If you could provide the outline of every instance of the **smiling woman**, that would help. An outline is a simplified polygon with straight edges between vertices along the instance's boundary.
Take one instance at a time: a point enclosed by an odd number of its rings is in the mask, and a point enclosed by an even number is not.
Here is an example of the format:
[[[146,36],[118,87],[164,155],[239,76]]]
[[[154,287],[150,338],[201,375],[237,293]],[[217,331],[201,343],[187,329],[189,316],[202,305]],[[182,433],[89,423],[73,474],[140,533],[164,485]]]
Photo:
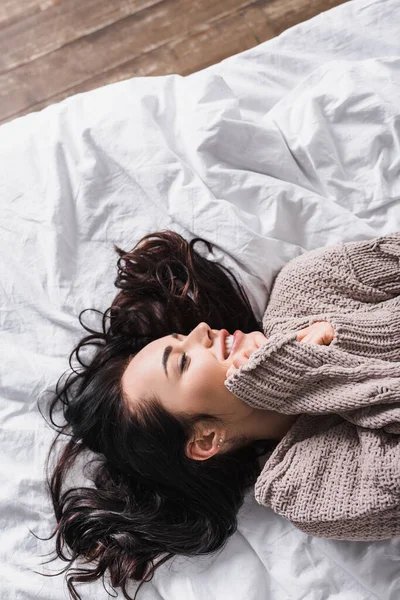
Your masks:
[[[293,421],[294,417],[248,407],[225,387],[226,374],[233,361],[242,361],[266,340],[244,292],[233,275],[220,265],[204,258],[193,247],[201,240],[212,250],[211,244],[198,238],[188,242],[171,230],[145,236],[130,253],[114,247],[120,257],[115,285],[121,290],[103,317],[101,331],[96,332],[82,324],[89,333],[71,353],[70,364],[75,354],[81,368],[74,368],[65,382],[61,375],[49,408],[50,421],[60,431],[49,452],[49,460],[59,436],[66,433],[71,438],[61,452],[49,482],[57,519],[56,536],[57,555],[71,565],[78,556],[95,565],[67,573],[68,587],[73,598],[79,598],[73,582],[88,582],[104,576],[109,569],[112,586],[121,588],[125,598],[130,598],[126,586],[131,578],[142,583],[149,580],[157,567],[177,554],[194,556],[221,549],[237,527],[237,515],[246,491],[254,485],[261,470],[257,457],[273,449]],[[65,484],[67,474],[87,449],[95,453],[91,477],[94,485],[70,489]],[[79,352],[87,346],[97,349],[88,362],[83,361]],[[230,355],[226,350],[226,335],[237,331]],[[56,410],[62,410],[64,423],[58,427],[54,419]],[[62,550],[64,543],[70,549],[71,559]]]
[[[72,583],[95,580],[109,570],[112,586],[120,586],[126,598],[129,579],[145,582],[158,566],[176,554],[193,556],[221,549],[237,527],[237,515],[247,489],[255,484],[255,498],[310,535],[362,541],[398,537],[400,530],[399,492],[400,418],[399,352],[400,232],[369,241],[348,243],[310,251],[286,264],[274,280],[263,319],[263,333],[237,280],[220,266],[201,257],[188,242],[171,230],[147,236],[129,254],[115,248],[120,255],[116,286],[122,289],[103,318],[103,329],[84,338],[74,351],[82,369],[72,372],[65,383],[59,383],[49,409],[51,421],[56,408],[62,408],[65,421],[60,431],[72,437],[60,455],[49,483],[57,519],[56,546],[58,556],[67,561],[62,549],[66,543],[72,553],[69,567],[78,556],[98,564],[67,575],[72,598],[79,598]],[[66,476],[82,452],[89,450],[96,454],[91,487],[66,489]],[[78,352],[90,343],[97,351],[85,365]],[[273,449],[261,473],[257,457]]]
[[[226,374],[238,355],[250,354],[258,349],[267,339],[262,333],[256,331],[245,334],[237,329],[236,340],[230,352],[226,349],[226,340],[229,335],[229,331],[211,329],[207,324],[202,322],[187,336],[175,334],[153,341],[144,348],[131,360],[122,377],[122,394],[133,412],[147,392],[157,396],[160,403],[169,413],[180,416],[202,414],[218,417],[220,421],[200,421],[197,425],[196,430],[186,444],[186,454],[190,459],[203,460],[211,458],[220,448],[219,440],[224,440],[224,448],[234,447],[237,439],[244,436],[250,442],[259,439],[281,439],[293,422],[293,417],[269,410],[254,410],[238,398],[225,387]]]

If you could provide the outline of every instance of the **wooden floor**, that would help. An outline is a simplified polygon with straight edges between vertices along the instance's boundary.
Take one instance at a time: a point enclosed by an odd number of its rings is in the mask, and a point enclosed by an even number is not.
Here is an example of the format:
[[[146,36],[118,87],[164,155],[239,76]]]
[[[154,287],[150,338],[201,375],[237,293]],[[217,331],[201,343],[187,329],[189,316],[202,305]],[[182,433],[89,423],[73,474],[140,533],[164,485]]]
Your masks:
[[[1,0],[0,9],[0,123],[42,108],[74,94],[135,76],[155,76],[174,73],[186,75],[204,68],[276,36],[286,29],[344,2],[344,0],[184,0]]]

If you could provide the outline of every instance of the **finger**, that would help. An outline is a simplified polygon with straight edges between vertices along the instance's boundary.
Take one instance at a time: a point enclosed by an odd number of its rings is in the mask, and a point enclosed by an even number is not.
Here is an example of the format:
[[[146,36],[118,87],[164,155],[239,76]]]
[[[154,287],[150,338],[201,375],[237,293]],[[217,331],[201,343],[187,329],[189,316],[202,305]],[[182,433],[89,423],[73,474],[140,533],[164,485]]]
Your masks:
[[[254,341],[257,347],[259,347],[264,344],[267,340],[267,337],[263,334],[261,332],[257,332],[256,337],[255,335]]]
[[[324,343],[323,339],[321,335],[310,334],[305,336],[304,337],[301,341],[301,343],[307,343],[320,345],[324,345]]]
[[[237,369],[238,368],[247,363],[249,359],[249,354],[251,353],[247,354],[245,351],[244,353],[234,359],[234,363]]]
[[[227,377],[240,367],[248,362],[248,357],[243,355],[240,356],[235,358],[233,362],[230,366],[227,372]]]
[[[227,369],[226,377],[228,377],[234,372],[238,370],[238,369],[241,365],[237,359],[235,359],[235,360],[230,366],[228,370]],[[243,364],[246,364],[247,361],[243,361],[242,365]]]
[[[226,378],[229,378],[230,376],[236,369],[234,365],[231,365],[228,370],[226,374]]]
[[[302,330],[301,329],[298,333],[297,331],[297,336],[296,340],[299,342],[301,342],[307,334],[307,332],[310,330],[307,328]]]
[[[253,354],[259,350],[262,345],[263,344],[257,345],[259,344],[254,344],[252,348],[247,352],[248,357],[250,358]]]
[[[309,333],[302,338],[301,343],[305,343],[320,344],[320,336],[310,333]]]
[[[259,346],[257,344],[253,344],[253,346],[252,347],[245,350],[244,353],[244,357],[246,358],[246,362],[249,360],[252,355],[253,354],[259,350]]]

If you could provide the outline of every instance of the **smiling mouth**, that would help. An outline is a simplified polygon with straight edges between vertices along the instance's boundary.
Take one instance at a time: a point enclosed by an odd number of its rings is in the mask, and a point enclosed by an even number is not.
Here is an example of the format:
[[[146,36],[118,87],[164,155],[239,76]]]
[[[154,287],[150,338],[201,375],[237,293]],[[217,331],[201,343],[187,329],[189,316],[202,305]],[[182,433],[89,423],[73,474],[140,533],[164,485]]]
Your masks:
[[[234,336],[232,335],[230,335],[225,338],[225,343],[226,357],[227,359],[230,355],[234,344]]]
[[[226,360],[229,354],[228,349],[227,351],[226,341],[229,336],[230,336],[229,332],[225,329],[223,329],[222,331],[221,329],[219,336],[220,350],[220,354],[222,361]]]
[[[222,352],[221,352],[223,360],[225,360],[230,356],[234,343],[234,336],[229,333],[228,331],[224,330],[221,336],[221,340]]]

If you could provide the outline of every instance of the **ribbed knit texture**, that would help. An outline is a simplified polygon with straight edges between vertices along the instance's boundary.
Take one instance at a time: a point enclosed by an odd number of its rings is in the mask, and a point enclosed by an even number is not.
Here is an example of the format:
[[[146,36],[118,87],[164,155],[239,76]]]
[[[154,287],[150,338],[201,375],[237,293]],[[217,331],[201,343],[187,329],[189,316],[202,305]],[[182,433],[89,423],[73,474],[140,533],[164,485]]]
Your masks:
[[[346,243],[310,251],[290,261],[275,278],[263,320],[263,328],[268,340],[252,355],[247,363],[231,375],[225,383],[228,390],[253,407],[300,415],[268,459],[256,483],[255,494],[258,503],[268,506],[310,535],[350,540],[376,540],[400,536],[400,232],[367,241]],[[336,332],[333,341],[328,346],[296,342],[297,331],[321,320],[330,322]]]

